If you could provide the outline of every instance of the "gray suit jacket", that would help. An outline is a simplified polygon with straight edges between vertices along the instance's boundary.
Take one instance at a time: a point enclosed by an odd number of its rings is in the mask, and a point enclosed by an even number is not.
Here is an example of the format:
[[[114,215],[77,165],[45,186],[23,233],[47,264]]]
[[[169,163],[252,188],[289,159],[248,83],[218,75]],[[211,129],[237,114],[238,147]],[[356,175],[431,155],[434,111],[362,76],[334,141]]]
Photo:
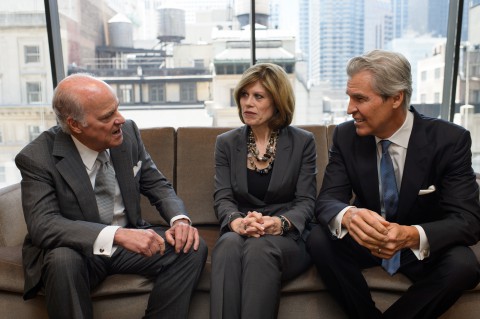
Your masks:
[[[469,132],[457,125],[441,120],[422,116],[413,109],[414,121],[405,161],[396,222],[405,225],[420,225],[425,230],[430,246],[431,255],[455,245],[473,245],[480,239],[480,215],[479,192],[471,162],[471,140]],[[380,213],[380,200],[375,138],[371,136],[360,137],[356,133],[354,123],[350,121],[339,125],[335,129],[330,156],[321,190],[316,203],[316,214],[319,220],[326,225],[332,218],[348,205],[353,191],[356,195],[354,206],[363,207]],[[436,191],[423,195],[419,194],[420,190],[426,190],[431,185],[435,186]]]
[[[217,137],[215,152],[215,182],[214,205],[216,215],[220,222],[222,234],[228,231],[228,215],[233,212],[240,212],[244,213],[255,210],[265,215],[283,215],[291,221],[304,239],[308,233],[308,226],[313,216],[316,193],[316,148],[313,134],[304,130],[290,126],[281,130],[277,143],[275,161],[269,186],[263,201],[248,193],[247,176],[247,125],[222,134]]]
[[[23,149],[15,158],[16,164],[22,175],[21,187],[23,209],[28,231],[23,248],[23,260],[25,276],[25,299],[33,297],[40,285],[44,251],[62,246],[76,249],[86,256],[93,256],[93,243],[100,232],[106,225],[100,223],[99,214],[93,189],[84,165],[71,137],[56,126],[43,133]],[[134,122],[128,120],[122,127],[124,140],[120,146],[110,149],[110,153],[126,211],[128,227],[139,228],[151,226],[142,219],[140,209],[140,194],[146,195],[166,221],[179,214],[187,215],[183,202],[178,198],[168,180],[158,170],[144,147],[139,131]],[[141,160],[141,168],[135,176],[132,169]]]

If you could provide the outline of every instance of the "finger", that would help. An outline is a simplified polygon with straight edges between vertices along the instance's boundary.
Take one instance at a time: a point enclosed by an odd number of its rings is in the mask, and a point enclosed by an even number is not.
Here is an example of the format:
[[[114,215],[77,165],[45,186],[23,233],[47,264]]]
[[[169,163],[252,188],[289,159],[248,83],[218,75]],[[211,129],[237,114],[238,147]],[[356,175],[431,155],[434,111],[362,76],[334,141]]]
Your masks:
[[[155,239],[156,243],[158,247],[158,248],[157,252],[161,255],[163,255],[165,251],[165,241],[158,233],[154,233],[156,234]]]
[[[179,224],[175,229],[175,249],[176,253],[179,253],[185,245],[187,238],[188,234],[188,230],[186,229],[187,225],[183,224]]]
[[[195,241],[195,233],[197,233],[197,230],[194,228],[193,227],[189,227],[188,230],[188,235],[186,240],[185,245],[183,249],[183,252],[186,253],[190,250]],[[196,250],[195,248],[194,246],[194,250]]]
[[[197,229],[195,227],[194,240],[194,250],[197,251],[199,247],[200,241],[200,237]]]
[[[358,215],[353,217],[350,224],[350,228],[364,241],[378,246],[380,242],[384,242],[388,240],[387,236],[388,230],[385,226],[384,227],[378,218],[368,215],[364,216]]]
[[[175,240],[173,235],[172,234],[172,230],[171,228],[169,229],[165,232],[165,236],[167,243],[168,243],[172,246],[176,245],[175,244]]]
[[[249,224],[248,224],[246,229],[250,231],[254,231],[262,234],[263,232],[264,234],[265,227],[261,224],[257,222],[253,222]]]

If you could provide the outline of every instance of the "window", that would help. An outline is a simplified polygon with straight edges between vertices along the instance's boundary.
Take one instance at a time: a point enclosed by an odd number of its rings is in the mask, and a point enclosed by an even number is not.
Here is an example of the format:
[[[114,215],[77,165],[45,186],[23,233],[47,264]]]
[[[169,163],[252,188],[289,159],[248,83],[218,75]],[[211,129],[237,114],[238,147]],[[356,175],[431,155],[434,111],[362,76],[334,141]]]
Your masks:
[[[134,102],[133,95],[133,85],[131,84],[121,84],[118,86],[119,90],[117,94],[118,94],[119,102],[125,104],[129,104]]]
[[[194,82],[184,82],[180,84],[180,99],[182,103],[192,103],[196,102],[196,83]]]
[[[425,95],[424,93],[420,95],[420,103],[425,104],[426,102],[426,93]]]
[[[165,84],[163,83],[153,83],[149,85],[150,101],[150,103],[161,103],[165,102]]]
[[[6,182],[7,181],[6,178],[6,168],[4,166],[0,166],[0,184],[2,184]]]
[[[26,86],[27,102],[29,104],[41,103],[42,101],[42,96],[41,83],[39,82],[26,82]]]
[[[439,92],[435,92],[434,95],[434,103],[438,103],[442,102],[440,100],[440,94]]]
[[[171,126],[181,126],[185,118],[194,119],[196,125],[205,125],[204,118],[210,120],[209,125],[222,122],[211,118],[225,113],[220,112],[208,113],[205,105],[212,105],[216,108],[235,107],[231,91],[244,71],[249,67],[251,55],[250,30],[242,29],[248,22],[248,15],[236,15],[233,0],[189,1],[176,1],[174,10],[161,11],[164,0],[129,1],[105,0],[60,0],[58,4],[60,15],[60,39],[64,61],[57,69],[64,69],[67,73],[85,71],[92,73],[112,84],[119,98],[121,112],[135,104],[141,113],[142,105],[157,104],[168,106],[169,110],[154,109],[161,116],[180,104],[187,115],[177,116],[172,120]],[[345,66],[349,58],[375,48],[381,48],[402,52],[412,64],[413,90],[412,104],[440,102],[444,94],[443,88],[447,18],[450,0],[428,1],[414,1],[366,0],[362,1],[312,0],[293,1],[268,0],[269,6],[275,6],[275,12],[259,12],[263,19],[256,31],[256,61],[261,62],[273,62],[283,66],[291,77],[297,99],[294,124],[337,124],[351,118],[346,113],[347,98],[344,93],[346,81]],[[0,106],[38,107],[43,103],[49,106],[32,121],[20,121],[25,141],[16,149],[0,148],[12,158],[30,138],[28,125],[37,126],[42,130],[56,123],[50,106],[53,89],[51,69],[47,69],[49,49],[44,1],[34,0],[20,6],[13,1],[0,1],[0,45],[4,53],[1,67],[3,74],[9,74],[8,81],[2,80]],[[475,106],[475,117],[479,116],[480,64],[480,49],[474,39],[475,32],[467,32],[468,19],[480,22],[478,1],[464,1],[463,26],[461,33],[463,43],[470,43],[468,61],[463,49],[455,59],[459,66],[459,73],[456,79],[456,111],[467,100]],[[472,151],[480,161],[480,123],[470,128],[473,140]],[[178,14],[166,30],[158,25],[158,15]],[[127,26],[124,20],[114,19],[120,12],[132,20]],[[429,105],[428,109],[436,111],[429,116],[439,116],[439,105]],[[4,144],[10,140],[11,131],[6,129],[3,133]],[[12,117],[6,115],[2,122],[13,123]],[[465,64],[470,66],[467,82]],[[140,129],[145,124],[138,120]],[[203,110],[206,116],[197,116]]]
[[[24,45],[25,63],[25,64],[32,63],[39,63],[40,61],[40,50],[39,46],[27,45],[25,47]]]
[[[421,81],[426,81],[427,79],[427,71],[422,71],[421,74]]]
[[[32,141],[37,137],[41,134],[40,126],[34,125],[30,125],[29,128],[29,140]]]

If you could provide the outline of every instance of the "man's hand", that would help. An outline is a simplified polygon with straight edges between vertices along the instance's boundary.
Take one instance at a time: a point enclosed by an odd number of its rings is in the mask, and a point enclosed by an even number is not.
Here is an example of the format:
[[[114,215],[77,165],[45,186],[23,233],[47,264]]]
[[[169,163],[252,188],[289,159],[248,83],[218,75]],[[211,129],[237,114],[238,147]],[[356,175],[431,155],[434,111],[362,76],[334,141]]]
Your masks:
[[[361,245],[373,252],[374,250],[378,252],[378,249],[386,245],[389,240],[388,235],[390,223],[376,213],[367,209],[361,209],[353,207],[347,210],[342,219],[342,225],[346,228],[353,239]]]
[[[376,249],[372,250],[372,254],[378,257],[385,259],[389,259],[398,251],[405,248],[418,249],[419,247],[420,237],[418,231],[415,227],[411,226],[405,226],[394,223],[389,223],[391,224],[387,227],[388,231],[388,241],[382,246],[377,247]]]
[[[183,219],[179,219],[174,222],[171,228],[166,231],[165,234],[166,239],[169,244],[175,247],[175,252],[179,254],[182,249],[185,254],[193,247],[194,251],[198,250],[199,244],[199,237],[198,230],[190,225],[188,220]]]
[[[140,254],[146,257],[150,257],[157,253],[164,254],[165,250],[165,240],[152,229],[139,229],[119,228],[115,233],[114,240],[114,244],[121,246],[126,249],[135,253]]]

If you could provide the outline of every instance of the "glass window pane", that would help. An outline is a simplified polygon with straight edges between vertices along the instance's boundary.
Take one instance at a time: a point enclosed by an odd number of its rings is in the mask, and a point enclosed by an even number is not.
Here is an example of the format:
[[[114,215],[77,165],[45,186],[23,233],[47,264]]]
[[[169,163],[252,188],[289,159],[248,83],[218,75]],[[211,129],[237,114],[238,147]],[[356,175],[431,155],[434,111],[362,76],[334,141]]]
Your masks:
[[[23,1],[0,1],[0,46],[2,50],[2,57],[0,61],[0,111],[0,188],[18,182],[22,179],[13,159],[20,150],[37,135],[55,124],[55,118],[50,105],[53,89],[50,64],[48,40],[43,0],[25,0]]]
[[[460,51],[459,71],[457,83],[457,88],[454,122],[464,127],[469,130],[472,137],[472,164],[475,171],[480,173],[480,81],[480,1],[464,1],[464,11],[468,20],[468,24],[462,26],[462,43]]]

